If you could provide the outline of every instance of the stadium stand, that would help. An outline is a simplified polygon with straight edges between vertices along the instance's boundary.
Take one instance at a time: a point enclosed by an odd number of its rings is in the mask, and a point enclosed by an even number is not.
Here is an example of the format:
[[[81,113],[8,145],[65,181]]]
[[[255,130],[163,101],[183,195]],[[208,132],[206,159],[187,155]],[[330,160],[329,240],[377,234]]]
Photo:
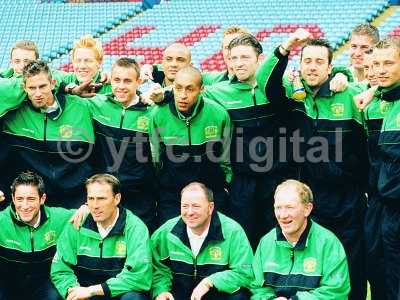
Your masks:
[[[331,41],[336,48],[346,41],[352,28],[360,23],[372,20],[388,6],[388,0],[349,1],[343,0],[328,3],[321,0],[284,2],[258,0],[248,1],[233,0],[216,1],[210,0],[190,2],[177,0],[164,2],[145,12],[136,18],[132,18],[106,33],[102,34],[100,38],[105,48],[106,56],[103,69],[108,70],[115,58],[121,55],[128,55],[135,56],[139,61],[149,63],[159,63],[162,51],[169,43],[180,41],[189,46],[192,52],[192,59],[195,66],[199,66],[204,70],[222,70],[224,66],[220,52],[220,40],[224,28],[233,24],[246,27],[254,33],[261,39],[265,52],[271,51],[273,47],[287,37],[289,33],[301,26],[308,28],[318,36],[322,36]],[[53,61],[53,66],[68,69],[69,57],[65,55]],[[352,16],[345,19],[336,17],[339,15]]]
[[[33,0],[20,0],[16,1],[0,1],[0,32],[1,36],[0,51],[0,67],[3,68],[7,67],[9,62],[9,49],[14,42],[19,39],[29,39],[35,41],[38,45],[42,58],[46,60],[55,58],[62,53],[66,53],[71,49],[73,41],[84,34],[92,33],[96,35],[109,30],[118,24],[141,11],[141,3],[130,3],[126,2],[114,3],[107,3],[107,9],[104,8],[104,3],[82,3],[78,4],[48,3],[39,3]]]

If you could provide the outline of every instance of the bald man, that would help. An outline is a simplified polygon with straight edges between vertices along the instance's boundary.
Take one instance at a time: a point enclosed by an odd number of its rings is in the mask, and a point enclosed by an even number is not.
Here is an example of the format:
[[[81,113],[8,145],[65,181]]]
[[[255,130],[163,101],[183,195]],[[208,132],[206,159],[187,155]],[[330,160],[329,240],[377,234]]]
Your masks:
[[[160,198],[158,208],[158,212],[161,223],[180,214],[180,192],[184,186],[193,181],[201,182],[213,190],[217,207],[220,211],[226,198],[224,187],[230,181],[231,171],[227,158],[227,151],[230,145],[231,125],[228,113],[218,103],[201,98],[202,84],[201,74],[195,67],[187,66],[178,71],[175,75],[173,87],[173,100],[154,107],[149,128],[150,139],[153,150],[154,161],[158,166],[162,166],[159,173],[160,179]]]

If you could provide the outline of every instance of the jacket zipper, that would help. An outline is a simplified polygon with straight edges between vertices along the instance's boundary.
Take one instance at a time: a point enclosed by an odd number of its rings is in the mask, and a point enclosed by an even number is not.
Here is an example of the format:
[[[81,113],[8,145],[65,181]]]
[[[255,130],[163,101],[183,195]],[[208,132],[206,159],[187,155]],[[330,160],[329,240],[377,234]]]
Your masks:
[[[185,120],[188,131],[189,146],[191,146],[192,143],[191,138],[190,122],[190,120],[188,119]]]
[[[47,127],[48,117],[47,113],[45,113],[44,124],[44,141],[46,144],[47,140]]]
[[[30,229],[30,237],[31,251],[32,253],[36,252],[34,250],[34,242],[33,235],[33,231],[30,227],[29,231]]]
[[[194,280],[196,283],[197,275],[197,257],[198,256],[194,257]]]
[[[102,239],[99,245],[100,251],[100,260],[102,260],[103,256],[103,241]]]
[[[123,108],[121,116],[120,125],[120,129],[122,129],[122,127],[123,123],[126,110],[127,109]]]
[[[291,248],[291,255],[290,253],[291,260],[291,264],[292,262],[291,267],[289,273],[290,274],[291,274],[294,264],[294,250],[295,249]]]
[[[254,105],[255,106],[257,106],[255,94],[255,89],[253,86],[252,93],[252,97]]]

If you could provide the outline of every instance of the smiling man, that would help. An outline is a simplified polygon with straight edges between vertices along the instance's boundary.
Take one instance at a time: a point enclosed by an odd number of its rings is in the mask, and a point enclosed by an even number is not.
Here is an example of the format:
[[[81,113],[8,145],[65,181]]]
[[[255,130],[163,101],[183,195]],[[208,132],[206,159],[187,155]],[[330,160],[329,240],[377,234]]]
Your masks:
[[[398,298],[400,277],[400,254],[398,250],[400,243],[400,206],[399,202],[400,196],[400,138],[400,42],[399,38],[388,38],[379,42],[373,50],[372,67],[378,79],[379,87],[375,94],[375,98],[371,105],[377,102],[380,105],[384,105],[384,112],[382,125],[380,131],[378,143],[380,149],[376,153],[379,164],[374,166],[377,171],[377,188],[383,204],[382,227],[382,236],[384,252],[385,268],[386,275],[385,282],[386,299],[394,299]]]
[[[42,299],[47,300],[56,300],[61,299],[50,280],[50,264],[56,250],[56,242],[74,211],[61,208],[45,206],[46,196],[44,183],[42,178],[33,172],[22,172],[15,178],[11,186],[12,202],[4,211],[0,212],[0,222],[1,226],[0,237],[0,300],[17,300],[21,299],[32,300]]]
[[[149,137],[150,107],[142,103],[136,93],[139,82],[140,67],[134,59],[123,57],[114,62],[111,72],[111,83],[112,93],[96,96],[88,101],[91,110],[94,123],[96,140],[94,151],[95,168],[96,172],[113,174],[120,180],[123,198],[122,206],[132,211],[145,222],[152,233],[157,227],[155,218],[157,195],[155,171],[152,160]]]
[[[287,117],[285,107],[274,106],[267,100],[265,92],[268,87],[264,84],[267,80],[265,71],[269,66],[262,62],[263,58],[263,49],[256,37],[250,34],[241,34],[229,42],[228,49],[230,60],[229,64],[235,75],[226,80],[207,87],[203,93],[204,97],[215,101],[227,110],[233,123],[233,132],[230,153],[230,159],[233,171],[232,181],[229,187],[228,215],[241,224],[245,230],[254,249],[262,236],[275,226],[273,215],[273,193],[277,184],[289,175],[290,171],[285,156],[279,153],[279,144],[281,132],[286,132],[286,123]],[[256,71],[265,81],[258,84],[256,80]]]
[[[87,203],[90,213],[79,230],[71,226],[67,226],[57,245],[57,252],[54,258],[51,269],[51,278],[60,295],[67,300],[82,300],[97,296],[93,299],[138,300],[147,300],[152,278],[152,264],[148,230],[142,221],[126,209],[119,207],[121,197],[119,180],[113,176],[108,174],[98,174],[93,176],[86,181],[87,197]]]
[[[245,233],[238,223],[215,210],[212,191],[202,184],[197,182],[193,182],[184,187],[181,193],[181,216],[169,220],[156,231],[151,238],[154,266],[154,276],[152,288],[152,296],[157,300],[242,300],[249,299],[248,287],[252,280],[251,264],[253,256],[251,248]]]
[[[365,53],[373,47],[379,40],[379,33],[378,29],[374,26],[370,24],[360,24],[353,29],[351,34],[350,41],[349,57],[351,65],[350,69],[353,74],[355,82],[361,82],[365,81],[367,75],[364,69],[364,60]]]
[[[219,210],[223,209],[226,198],[225,185],[230,182],[231,172],[227,150],[229,149],[231,134],[231,126],[229,117],[226,111],[216,103],[202,97],[201,93],[203,86],[200,72],[195,68],[190,66],[182,69],[176,74],[173,87],[173,99],[167,103],[154,107],[150,124],[150,137],[153,149],[154,161],[160,169],[159,175],[160,187],[160,199],[158,205],[158,215],[162,223],[179,214],[179,193],[184,186],[193,181],[203,182],[214,191],[216,205]]]
[[[334,234],[311,220],[310,215],[313,208],[313,194],[308,186],[296,180],[287,180],[278,186],[275,192],[275,200],[274,207],[275,215],[279,225],[265,236],[261,240],[257,248],[253,265],[254,274],[256,278],[253,293],[252,300],[263,300],[268,299],[287,300],[292,299],[347,300],[350,289],[349,277],[346,256],[343,246]]]
[[[360,90],[350,87],[341,92],[330,92],[329,85],[332,79],[332,49],[328,41],[321,39],[313,39],[309,32],[301,28],[296,31],[273,52],[266,62],[270,67],[266,75],[268,79],[267,84],[271,88],[266,90],[268,99],[276,105],[286,105],[291,112],[289,119],[290,125],[296,129],[292,138],[292,156],[298,167],[297,176],[310,186],[314,194],[314,201],[315,207],[312,213],[315,221],[334,232],[344,246],[348,259],[351,284],[351,291],[349,299],[364,299],[366,293],[365,250],[363,235],[363,228],[366,205],[366,186],[368,171],[368,163],[366,137],[361,113],[353,102],[353,97],[358,94]],[[301,45],[300,62],[301,79],[306,92],[306,98],[300,102],[291,98],[293,87],[283,76],[288,63],[288,57],[291,49]]]
[[[91,175],[92,167],[88,158],[94,142],[94,132],[89,108],[86,101],[73,96],[67,96],[54,90],[55,81],[46,63],[38,60],[28,63],[23,70],[23,88],[26,93],[24,99],[19,106],[9,107],[6,114],[3,118],[3,124],[2,128],[4,149],[2,153],[2,158],[6,172],[3,178],[9,184],[16,175],[25,170],[31,170],[43,177],[47,187],[48,204],[68,208],[78,208],[83,201],[84,193],[81,182]]]

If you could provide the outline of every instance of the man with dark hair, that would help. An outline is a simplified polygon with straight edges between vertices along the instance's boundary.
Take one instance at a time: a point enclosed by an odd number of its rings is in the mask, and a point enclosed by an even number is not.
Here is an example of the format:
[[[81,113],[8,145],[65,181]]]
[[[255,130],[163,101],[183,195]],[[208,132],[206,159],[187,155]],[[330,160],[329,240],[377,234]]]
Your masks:
[[[234,126],[230,152],[230,156],[233,172],[232,182],[229,187],[229,198],[227,214],[241,224],[248,235],[254,249],[260,237],[273,228],[275,224],[273,216],[273,192],[277,184],[284,178],[289,175],[289,166],[284,162],[280,163],[279,147],[280,127],[285,134],[286,111],[277,106],[273,106],[265,97],[265,86],[256,83],[256,70],[263,75],[268,65],[263,64],[258,67],[263,57],[261,45],[255,37],[249,34],[242,34],[231,41],[229,45],[230,64],[235,75],[230,80],[218,83],[206,88],[203,94],[205,98],[212,99],[224,107],[228,112]]]
[[[55,286],[62,297],[68,299],[101,299],[140,300],[149,299],[147,294],[151,287],[152,269],[152,264],[148,230],[142,221],[126,209],[119,207],[121,197],[120,184],[117,178],[109,174],[98,174],[93,176],[86,181],[87,197],[87,203],[90,213],[79,230],[67,225],[57,244],[57,250],[51,268],[51,278]]]
[[[37,46],[34,41],[26,40],[18,40],[12,47],[10,53],[10,68],[4,70],[0,73],[0,77],[4,78],[19,77],[23,74],[22,73],[23,67],[31,61],[39,59],[39,52]]]
[[[104,95],[98,95],[89,102],[94,123],[96,139],[94,157],[96,171],[110,173],[116,176],[121,182],[121,193],[124,198],[121,205],[131,211],[145,222],[151,233],[157,228],[156,215],[156,202],[158,197],[155,173],[152,160],[149,137],[150,107],[141,102],[136,92],[139,82],[140,67],[134,59],[124,57],[116,60],[112,67],[111,76],[111,83],[112,93]]]
[[[249,299],[248,289],[252,281],[251,263],[253,257],[252,250],[245,233],[238,223],[215,210],[212,191],[203,184],[196,182],[192,182],[183,188],[181,194],[181,215],[168,221],[155,232],[151,237],[154,265],[154,275],[152,287],[152,296],[157,300],[217,300],[242,300]]]
[[[275,192],[274,212],[279,225],[261,239],[254,258],[253,266],[255,281],[252,300],[278,299],[283,300],[292,299],[347,300],[350,289],[350,284],[346,256],[343,246],[333,233],[311,220],[310,215],[313,208],[313,194],[308,186],[296,180],[287,180],[279,185]]]
[[[268,100],[274,102],[279,102],[291,110],[290,121],[293,128],[297,128],[292,137],[293,159],[298,165],[298,176],[312,188],[316,205],[313,211],[313,220],[334,232],[342,243],[345,249],[348,258],[351,283],[351,291],[349,299],[364,299],[366,290],[363,229],[366,201],[365,196],[368,171],[367,146],[361,114],[353,101],[353,97],[360,91],[351,87],[341,92],[334,93],[329,90],[329,83],[332,78],[331,49],[328,42],[323,40],[312,40],[310,33],[303,29],[297,29],[283,44],[279,46],[267,60],[269,67],[267,74],[267,82],[259,77],[259,84],[266,84],[266,89]],[[292,84],[283,80],[283,75],[288,62],[288,56],[292,48],[303,44],[300,65],[301,78],[306,94],[304,101],[296,101],[286,96],[294,94]]]
[[[81,183],[86,178],[92,174],[92,168],[88,160],[94,141],[94,132],[89,107],[87,101],[74,96],[66,96],[61,93],[54,93],[55,82],[46,63],[41,61],[32,61],[23,68],[23,88],[26,93],[23,103],[16,98],[15,103],[11,103],[8,108],[3,110],[6,114],[3,118],[2,126],[3,146],[7,148],[2,153],[1,159],[7,172],[5,180],[9,183],[15,175],[24,170],[29,169],[41,175],[45,181],[48,191],[49,204],[68,208],[77,207],[83,202],[84,194]]]
[[[49,275],[51,261],[56,250],[56,242],[74,211],[61,208],[45,206],[46,196],[44,183],[42,178],[33,172],[22,172],[15,178],[11,186],[12,202],[4,211],[0,212],[0,300],[35,300],[39,299],[50,300],[61,299],[51,283]]]
[[[226,193],[224,189],[231,177],[231,171],[227,152],[229,148],[231,133],[231,126],[229,117],[226,111],[216,103],[207,99],[203,99],[200,94],[203,88],[201,74],[196,68],[189,66],[178,71],[174,80],[173,97],[169,102],[154,107],[150,124],[150,137],[153,149],[154,160],[159,168],[160,198],[157,209],[160,222],[162,223],[179,214],[179,193],[184,186],[193,181],[203,182],[213,190],[216,201],[216,205],[219,210],[223,209],[226,201]]]
[[[350,43],[349,56],[351,64],[351,70],[353,74],[354,80],[357,82],[362,82],[366,80],[366,75],[364,72],[364,56],[365,52],[371,49],[379,40],[379,32],[377,28],[369,23],[360,24],[352,30],[349,43]]]

